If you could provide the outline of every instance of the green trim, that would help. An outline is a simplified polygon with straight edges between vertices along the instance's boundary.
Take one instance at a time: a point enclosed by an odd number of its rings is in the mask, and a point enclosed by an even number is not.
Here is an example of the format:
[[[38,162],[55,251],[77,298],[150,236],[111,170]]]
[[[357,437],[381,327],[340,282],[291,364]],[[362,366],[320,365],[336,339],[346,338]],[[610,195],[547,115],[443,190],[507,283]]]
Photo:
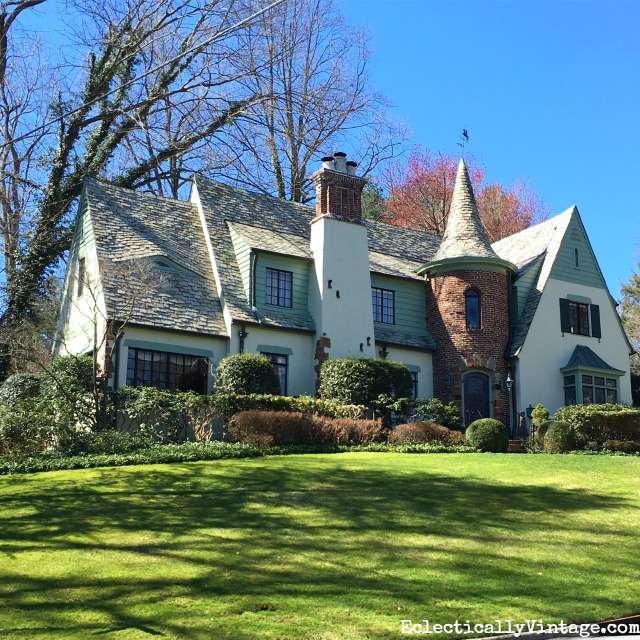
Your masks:
[[[213,359],[215,355],[212,350],[181,346],[179,345],[167,344],[163,342],[155,342],[132,339],[125,339],[122,344],[122,347],[128,347],[142,349],[172,353],[183,355],[192,355],[209,357]]]
[[[566,297],[569,300],[575,302],[587,304],[592,304],[592,299],[588,297],[580,296],[579,295],[567,294]]]
[[[517,272],[517,267],[510,262],[497,257],[493,258],[470,256],[460,256],[462,257],[448,258],[426,263],[417,269],[416,273],[420,275],[435,275],[457,270],[471,270],[488,271],[506,274]]]
[[[259,352],[271,353],[279,355],[293,355],[293,350],[289,348],[285,347],[276,346],[270,345],[257,345],[256,350]]]
[[[419,373],[421,372],[421,368],[420,366],[412,365],[404,363],[407,368],[408,368],[410,372]]]

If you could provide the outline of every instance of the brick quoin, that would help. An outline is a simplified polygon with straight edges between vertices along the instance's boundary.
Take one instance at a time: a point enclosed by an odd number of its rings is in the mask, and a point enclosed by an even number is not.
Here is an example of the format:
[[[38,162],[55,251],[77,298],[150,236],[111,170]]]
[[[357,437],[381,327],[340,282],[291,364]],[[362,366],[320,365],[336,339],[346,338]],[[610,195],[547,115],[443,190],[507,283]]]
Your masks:
[[[508,426],[508,393],[502,384],[507,375],[506,351],[510,335],[509,318],[509,303],[510,277],[506,274],[475,270],[457,270],[431,276],[426,285],[426,301],[427,325],[436,343],[436,350],[433,357],[434,377],[434,396],[446,403],[454,399],[462,411],[462,377],[467,370],[473,369],[489,374],[492,386],[492,415]],[[479,292],[481,311],[481,328],[477,330],[466,329],[465,292],[472,288]]]

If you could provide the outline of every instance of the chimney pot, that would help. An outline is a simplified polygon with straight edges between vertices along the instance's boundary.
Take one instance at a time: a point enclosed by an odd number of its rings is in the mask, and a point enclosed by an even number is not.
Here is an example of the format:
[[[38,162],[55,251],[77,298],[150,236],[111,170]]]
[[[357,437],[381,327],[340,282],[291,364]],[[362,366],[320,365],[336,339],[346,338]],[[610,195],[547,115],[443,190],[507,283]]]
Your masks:
[[[321,159],[322,164],[322,168],[325,169],[334,170],[334,160],[333,156],[326,156]]]
[[[358,165],[355,161],[346,161],[346,170],[348,175],[356,175],[356,169]]]
[[[342,152],[334,152],[334,160],[335,170],[343,173],[347,173],[346,160],[346,153]]]

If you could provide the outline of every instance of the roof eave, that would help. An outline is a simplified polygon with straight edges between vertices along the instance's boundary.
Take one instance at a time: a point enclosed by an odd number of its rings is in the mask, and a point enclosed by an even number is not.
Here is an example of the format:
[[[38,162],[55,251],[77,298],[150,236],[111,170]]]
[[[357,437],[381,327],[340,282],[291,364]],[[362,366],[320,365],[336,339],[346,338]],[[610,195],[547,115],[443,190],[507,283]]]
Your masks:
[[[446,258],[427,262],[416,270],[417,275],[435,275],[456,270],[464,269],[469,270],[496,271],[502,273],[517,273],[517,268],[513,263],[498,257],[494,258],[481,256],[462,256],[460,257]]]

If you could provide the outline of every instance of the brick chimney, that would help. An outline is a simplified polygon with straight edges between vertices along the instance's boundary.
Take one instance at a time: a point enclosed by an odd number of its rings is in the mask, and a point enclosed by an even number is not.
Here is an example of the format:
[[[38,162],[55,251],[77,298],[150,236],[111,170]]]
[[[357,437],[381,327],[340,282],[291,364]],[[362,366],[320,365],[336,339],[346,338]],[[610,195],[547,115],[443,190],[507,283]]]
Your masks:
[[[356,175],[357,162],[348,161],[345,153],[337,152],[332,156],[322,157],[322,168],[310,176],[316,188],[316,212],[315,219],[326,216],[360,225],[362,221],[362,208],[361,195],[366,182],[364,178]]]

